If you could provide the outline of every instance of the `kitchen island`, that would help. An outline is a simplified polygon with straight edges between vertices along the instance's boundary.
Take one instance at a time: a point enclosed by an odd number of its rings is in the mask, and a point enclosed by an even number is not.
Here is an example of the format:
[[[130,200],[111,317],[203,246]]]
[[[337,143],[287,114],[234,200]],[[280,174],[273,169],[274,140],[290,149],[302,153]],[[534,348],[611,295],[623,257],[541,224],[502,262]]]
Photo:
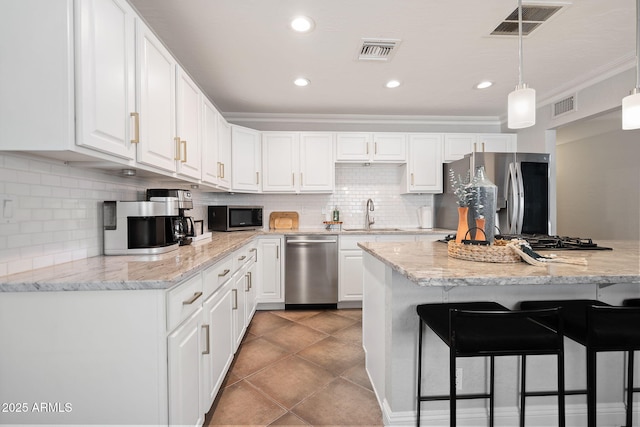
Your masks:
[[[540,267],[524,263],[504,264],[484,263],[454,259],[447,256],[447,245],[439,242],[363,243],[359,245],[364,251],[363,343],[366,354],[366,367],[383,412],[385,425],[410,425],[415,424],[418,324],[416,305],[424,303],[485,300],[498,302],[510,308],[517,308],[518,301],[536,299],[598,299],[611,304],[620,304],[625,298],[640,297],[640,258],[638,242],[604,241],[599,243],[614,250],[561,252],[561,256],[586,258],[587,266],[555,263]],[[598,356],[598,425],[624,425],[624,380],[623,355],[619,353],[603,353]],[[496,425],[511,426],[518,424],[519,408],[518,357],[496,358]],[[424,343],[425,367],[423,389],[427,394],[448,394],[448,348],[432,331],[427,330]],[[528,357],[527,390],[555,390],[555,363],[552,356]],[[459,359],[460,374],[459,393],[482,392],[487,388],[486,362],[483,358]],[[583,347],[565,339],[566,383],[567,390],[585,388],[586,357]],[[557,409],[554,397],[527,398],[527,426],[557,425]],[[482,400],[459,401],[458,417],[466,425],[486,425],[487,404]],[[448,426],[448,401],[422,403],[422,420],[427,425]],[[567,426],[586,426],[586,398],[582,395],[567,397]],[[640,373],[636,372],[636,385],[640,380]]]

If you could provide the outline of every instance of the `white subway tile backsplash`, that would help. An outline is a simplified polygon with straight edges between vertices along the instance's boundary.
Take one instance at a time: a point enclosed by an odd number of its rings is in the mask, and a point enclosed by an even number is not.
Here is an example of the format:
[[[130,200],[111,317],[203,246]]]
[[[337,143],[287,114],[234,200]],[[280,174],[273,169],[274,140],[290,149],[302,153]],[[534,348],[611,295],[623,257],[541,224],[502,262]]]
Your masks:
[[[11,274],[102,254],[102,202],[106,200],[142,200],[147,188],[167,188],[166,181],[140,178],[126,178],[88,169],[72,167],[62,162],[25,154],[1,153],[0,158],[0,193],[14,198],[14,218],[0,221],[0,275]],[[336,205],[340,211],[340,217],[346,227],[360,227],[364,225],[366,199],[372,198],[376,210],[371,214],[378,227],[418,227],[417,208],[432,204],[432,195],[402,194],[401,184],[404,167],[396,165],[374,165],[367,167],[357,164],[338,164],[336,170],[334,194],[235,194],[192,191],[194,198],[194,209],[189,213],[196,219],[204,220],[206,231],[207,205],[216,204],[264,205],[266,223],[272,211],[298,211],[301,228],[319,228],[330,215]]]

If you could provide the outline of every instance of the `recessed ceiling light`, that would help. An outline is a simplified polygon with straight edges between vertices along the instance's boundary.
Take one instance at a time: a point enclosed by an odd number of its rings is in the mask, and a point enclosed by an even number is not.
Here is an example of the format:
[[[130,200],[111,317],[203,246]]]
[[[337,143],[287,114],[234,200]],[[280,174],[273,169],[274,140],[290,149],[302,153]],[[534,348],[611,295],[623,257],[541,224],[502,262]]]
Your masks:
[[[384,85],[388,88],[396,88],[400,86],[400,81],[396,80],[390,80]]]
[[[311,31],[314,27],[314,22],[311,18],[304,16],[298,16],[293,18],[291,22],[291,28],[298,32],[307,32]]]
[[[485,81],[478,83],[475,87],[478,89],[485,89],[491,87],[493,84],[493,82],[489,81]]]
[[[303,87],[309,85],[310,82],[311,81],[305,78],[297,78],[294,82],[295,85],[298,86]]]

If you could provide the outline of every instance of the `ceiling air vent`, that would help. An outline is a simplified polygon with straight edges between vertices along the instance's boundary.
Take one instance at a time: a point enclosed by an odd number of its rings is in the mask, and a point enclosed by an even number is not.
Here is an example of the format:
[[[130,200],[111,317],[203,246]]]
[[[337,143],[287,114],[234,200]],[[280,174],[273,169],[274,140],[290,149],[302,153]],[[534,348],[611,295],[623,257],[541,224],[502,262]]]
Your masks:
[[[576,98],[575,94],[565,98],[561,100],[554,103],[552,111],[552,119],[562,115],[572,112],[576,111],[577,107],[576,102]]]
[[[363,39],[358,54],[358,60],[373,61],[389,61],[394,56],[401,41],[396,39]]]
[[[563,5],[522,5],[522,16],[523,24],[522,26],[523,36],[528,35],[549,19],[560,10],[562,9]],[[507,16],[504,21],[499,24],[491,33],[491,35],[504,36],[518,36],[518,10],[517,8]]]

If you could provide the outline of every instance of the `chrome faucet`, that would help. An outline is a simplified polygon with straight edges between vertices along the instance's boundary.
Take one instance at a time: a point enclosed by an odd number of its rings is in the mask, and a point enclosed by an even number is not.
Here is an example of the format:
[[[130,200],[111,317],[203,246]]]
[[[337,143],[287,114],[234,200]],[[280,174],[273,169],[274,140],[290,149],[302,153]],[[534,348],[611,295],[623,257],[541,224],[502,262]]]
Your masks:
[[[368,199],[366,203],[365,229],[370,230],[372,225],[376,222],[375,221],[374,219],[370,217],[369,212],[373,212],[375,208],[374,204],[372,199]]]

